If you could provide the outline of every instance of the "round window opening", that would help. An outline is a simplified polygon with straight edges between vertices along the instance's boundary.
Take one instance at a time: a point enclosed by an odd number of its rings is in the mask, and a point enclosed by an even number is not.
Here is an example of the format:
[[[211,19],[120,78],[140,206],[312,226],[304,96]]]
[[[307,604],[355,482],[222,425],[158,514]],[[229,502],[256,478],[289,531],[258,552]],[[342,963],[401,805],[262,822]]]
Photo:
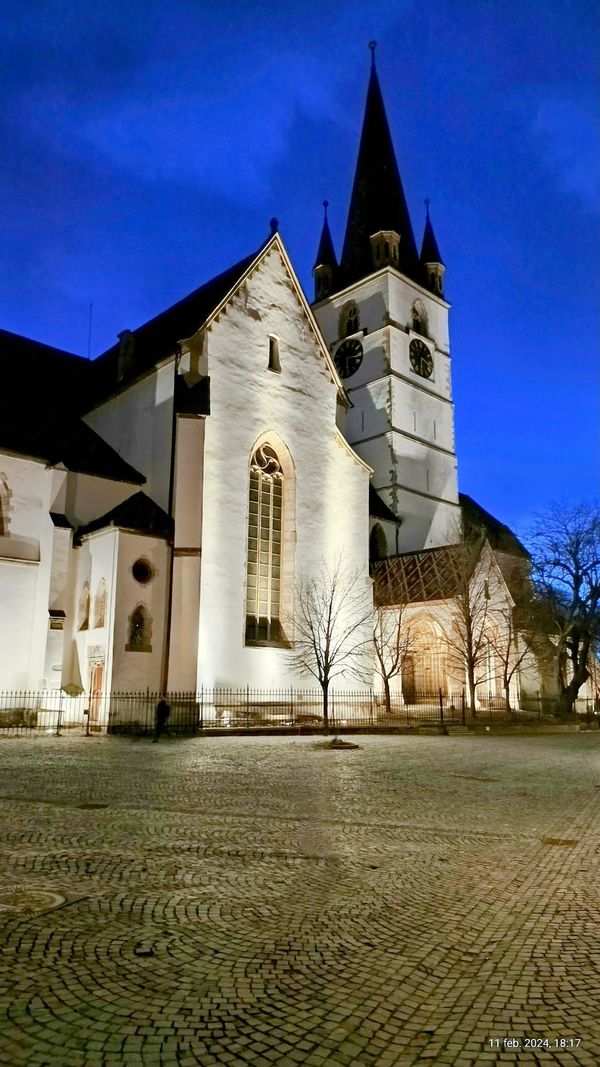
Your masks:
[[[141,584],[145,584],[149,582],[153,575],[153,571],[149,562],[144,559],[137,559],[132,566],[132,573],[135,580]]]

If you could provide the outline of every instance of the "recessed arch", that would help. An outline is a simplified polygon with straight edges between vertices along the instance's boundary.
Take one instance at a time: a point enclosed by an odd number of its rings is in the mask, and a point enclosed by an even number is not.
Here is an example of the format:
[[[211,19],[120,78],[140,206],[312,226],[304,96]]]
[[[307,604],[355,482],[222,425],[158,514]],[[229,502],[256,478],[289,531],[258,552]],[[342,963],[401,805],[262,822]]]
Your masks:
[[[382,526],[376,522],[371,531],[369,541],[369,558],[373,562],[387,558],[387,541]]]
[[[128,641],[126,645],[126,651],[147,652],[152,652],[152,618],[148,610],[145,605],[140,603],[134,609],[131,613],[128,620]]]
[[[347,337],[358,332],[360,327],[360,320],[358,307],[355,301],[348,301],[342,308],[340,313],[339,328],[339,335],[342,337]]]
[[[93,624],[94,628],[104,627],[106,623],[106,615],[107,593],[105,579],[101,578],[98,583],[94,599],[93,620]]]
[[[9,526],[11,507],[12,492],[9,487],[7,476],[4,472],[0,472],[0,536],[6,536],[9,531]]]
[[[413,304],[411,311],[412,321],[412,327],[413,331],[427,337],[429,334],[429,323],[427,311],[423,303],[420,299],[416,299]]]

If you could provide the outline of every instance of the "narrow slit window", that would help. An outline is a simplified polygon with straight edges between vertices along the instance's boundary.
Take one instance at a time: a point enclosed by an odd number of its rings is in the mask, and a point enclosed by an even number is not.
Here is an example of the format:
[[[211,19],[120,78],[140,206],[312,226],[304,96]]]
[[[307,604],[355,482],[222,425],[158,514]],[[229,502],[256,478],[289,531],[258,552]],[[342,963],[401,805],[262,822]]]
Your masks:
[[[279,342],[277,338],[273,336],[269,336],[269,355],[268,370],[279,372],[281,371],[279,347]]]

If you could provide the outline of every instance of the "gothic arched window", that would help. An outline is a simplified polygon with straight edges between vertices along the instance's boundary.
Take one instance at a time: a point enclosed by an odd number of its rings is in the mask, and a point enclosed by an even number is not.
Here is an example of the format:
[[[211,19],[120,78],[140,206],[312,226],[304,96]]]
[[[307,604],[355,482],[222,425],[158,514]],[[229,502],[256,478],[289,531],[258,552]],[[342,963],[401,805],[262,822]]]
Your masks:
[[[281,643],[284,638],[280,621],[281,595],[281,569],[283,517],[283,471],[275,450],[269,444],[261,444],[252,455],[250,467],[246,608],[246,644],[268,642]]]
[[[106,606],[107,596],[105,579],[101,578],[98,584],[94,601],[93,626],[96,628],[105,627]]]
[[[342,309],[340,317],[340,336],[346,337],[358,332],[360,323],[358,309],[356,303],[353,301],[345,305]]]
[[[152,652],[151,640],[152,634],[152,620],[146,608],[142,605],[138,605],[129,617],[128,642],[126,646],[127,651]]]

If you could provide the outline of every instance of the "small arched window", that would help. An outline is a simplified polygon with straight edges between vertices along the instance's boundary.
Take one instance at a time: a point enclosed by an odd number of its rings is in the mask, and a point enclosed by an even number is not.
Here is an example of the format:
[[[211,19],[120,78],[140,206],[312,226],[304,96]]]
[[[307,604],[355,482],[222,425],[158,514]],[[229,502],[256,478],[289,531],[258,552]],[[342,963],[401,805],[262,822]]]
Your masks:
[[[412,310],[412,327],[413,331],[424,336],[428,336],[428,316],[425,308],[423,304],[420,300],[416,300],[413,305]]]
[[[107,595],[105,579],[101,578],[98,584],[94,600],[93,625],[96,629],[105,626],[106,609]]]
[[[246,645],[267,642],[280,643],[285,639],[280,620],[283,511],[283,471],[275,450],[269,444],[263,444],[256,449],[250,465],[248,543],[247,560],[246,620]]]
[[[0,473],[0,537],[8,534],[10,508],[10,502],[12,495],[11,490],[9,489],[7,477],[5,473]]]
[[[142,605],[138,605],[129,617],[129,621],[128,634],[129,638],[126,648],[127,651],[152,652],[151,637],[152,639],[152,620],[146,608]]]
[[[370,535],[369,546],[370,552],[369,552],[371,561],[375,561],[383,559],[387,557],[387,544],[384,532],[380,524],[376,523],[373,528]]]
[[[340,318],[340,336],[346,337],[358,332],[360,326],[360,322],[357,304],[353,301],[343,306]]]
[[[86,630],[89,628],[90,606],[90,587],[89,582],[85,581],[83,585],[79,599],[78,622],[78,630]]]

